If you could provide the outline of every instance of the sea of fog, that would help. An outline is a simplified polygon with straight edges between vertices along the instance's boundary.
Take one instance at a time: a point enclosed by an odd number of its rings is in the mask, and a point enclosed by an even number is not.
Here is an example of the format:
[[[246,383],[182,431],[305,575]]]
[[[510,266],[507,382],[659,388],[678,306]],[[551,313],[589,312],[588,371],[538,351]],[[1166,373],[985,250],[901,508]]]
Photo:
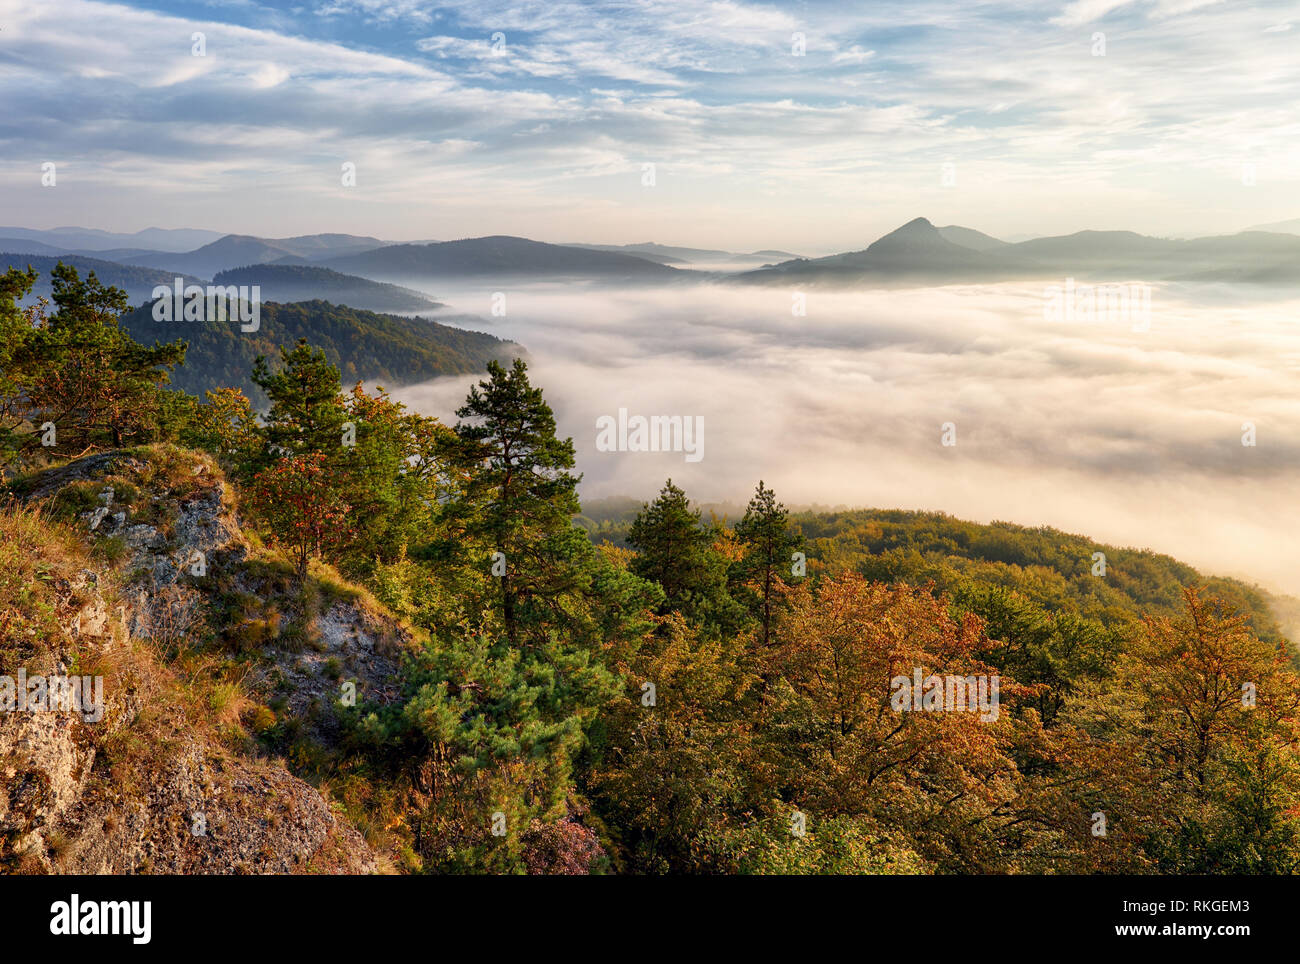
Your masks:
[[[1151,288],[1149,317],[1134,304],[1124,318],[1112,303],[1104,317],[1049,320],[1044,283],[807,293],[803,316],[790,290],[713,284],[660,288],[615,288],[566,284],[507,285],[489,282],[424,290],[450,307],[437,314],[473,314],[448,322],[514,339],[527,348],[531,376],[554,408],[561,434],[574,437],[585,498],[618,495],[649,499],[669,476],[696,501],[745,503],[760,477],[787,503],[941,510],[974,521],[1004,520],[1083,533],[1104,542],[1164,551],[1211,573],[1238,576],[1277,591],[1300,594],[1300,513],[1296,509],[1300,452],[1300,297],[1250,290],[1160,285]],[[702,457],[693,462],[683,452],[598,451],[598,419],[630,415],[677,415],[703,418]],[[394,397],[452,423],[473,376],[402,387]],[[496,292],[504,293],[505,316],[491,315]]]

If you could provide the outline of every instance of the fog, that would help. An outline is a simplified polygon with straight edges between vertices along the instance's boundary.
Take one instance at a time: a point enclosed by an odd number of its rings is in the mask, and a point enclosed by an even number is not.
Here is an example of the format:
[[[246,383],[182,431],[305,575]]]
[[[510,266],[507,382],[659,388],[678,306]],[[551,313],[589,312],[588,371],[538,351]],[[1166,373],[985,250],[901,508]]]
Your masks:
[[[806,316],[793,316],[791,290],[718,284],[652,289],[550,284],[505,286],[486,284],[426,290],[452,312],[478,315],[478,328],[517,341],[528,351],[531,378],[554,408],[561,434],[574,437],[584,498],[623,495],[650,499],[669,475],[699,502],[745,502],[761,477],[784,502],[936,510],[972,520],[1055,526],[1106,542],[1167,552],[1209,573],[1237,576],[1275,590],[1300,594],[1300,517],[1294,505],[1300,452],[1300,401],[1295,390],[1300,358],[1300,297],[1159,284],[1152,288],[1150,320],[1046,321],[1044,284],[1008,284],[883,291],[806,292]],[[597,419],[630,415],[679,415],[704,419],[702,458],[691,462],[683,452],[597,451]],[[394,391],[395,398],[451,422],[474,377],[440,379]],[[491,317],[492,296],[504,291],[506,315]],[[945,422],[955,425],[956,445],[941,445]],[[1241,444],[1246,422],[1254,423],[1256,445]]]

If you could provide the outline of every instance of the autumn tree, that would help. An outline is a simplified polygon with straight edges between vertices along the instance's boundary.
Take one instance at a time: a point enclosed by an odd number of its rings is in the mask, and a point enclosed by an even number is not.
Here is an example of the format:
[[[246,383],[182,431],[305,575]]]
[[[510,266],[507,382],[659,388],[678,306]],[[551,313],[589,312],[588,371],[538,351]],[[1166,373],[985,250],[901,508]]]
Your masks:
[[[636,872],[699,872],[719,869],[708,840],[737,825],[740,816],[762,800],[753,738],[757,720],[753,673],[743,641],[704,637],[678,613],[663,617],[661,630],[647,635],[618,668],[625,685],[619,697],[607,704],[593,733],[590,770],[584,784],[602,818],[618,837],[629,870]]]
[[[1012,720],[1001,705],[1017,692],[1012,680],[1000,678],[997,719],[975,710],[900,710],[892,703],[894,678],[981,677],[990,680],[995,671],[981,660],[989,645],[975,616],[954,621],[943,602],[922,589],[869,583],[855,572],[821,580],[816,587],[803,583],[786,591],[786,603],[765,660],[766,674],[775,681],[766,693],[764,736],[790,803],[824,817],[865,816],[884,831],[902,834],[922,857],[947,870],[990,870],[1003,866],[997,831],[1017,793],[1019,776],[1007,742]]]
[[[305,578],[309,559],[321,555],[345,535],[342,523],[349,509],[326,479],[325,457],[320,454],[289,455],[277,460],[254,477],[251,486],[251,505],[268,524],[272,540],[290,551],[295,561],[299,580]]]
[[[1113,685],[1091,688],[1072,701],[1062,715],[1066,723],[1080,728],[1089,738],[1075,754],[1077,770],[1088,775],[1087,785],[1104,787],[1115,801],[1110,820],[1131,824],[1154,868],[1168,872],[1294,873],[1300,866],[1300,761],[1297,757],[1300,680],[1291,668],[1288,651],[1251,633],[1244,616],[1220,599],[1189,587],[1184,592],[1185,616],[1148,618],[1119,660]],[[1088,751],[1104,762],[1112,754],[1122,757],[1122,769],[1097,763]]]

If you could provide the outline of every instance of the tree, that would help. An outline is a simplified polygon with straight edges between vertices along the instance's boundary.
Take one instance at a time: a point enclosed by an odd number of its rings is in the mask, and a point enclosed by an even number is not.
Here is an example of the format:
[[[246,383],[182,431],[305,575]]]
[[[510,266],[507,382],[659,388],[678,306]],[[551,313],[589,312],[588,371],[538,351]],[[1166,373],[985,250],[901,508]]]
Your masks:
[[[774,493],[760,480],[755,494],[749,502],[744,515],[734,529],[744,548],[744,555],[733,568],[733,580],[745,588],[754,600],[752,608],[761,628],[759,639],[763,647],[769,646],[775,599],[784,584],[782,574],[789,571],[792,549],[797,543],[789,528],[788,515],[783,505],[777,502]]]
[[[343,427],[346,417],[341,398],[341,384],[338,368],[328,362],[323,351],[311,347],[304,338],[291,349],[280,347],[280,368],[273,373],[264,355],[256,359],[251,380],[266,393],[271,403],[265,419],[264,437],[272,453],[283,452],[294,455],[313,453],[336,455],[343,444]]]
[[[1017,686],[1009,678],[1000,678],[996,719],[972,708],[896,706],[895,678],[984,678],[987,696],[995,672],[980,659],[990,645],[976,616],[954,621],[943,602],[920,588],[873,584],[852,572],[789,588],[771,647],[763,653],[767,677],[774,681],[765,694],[764,731],[777,786],[785,788],[786,801],[821,820],[836,816],[866,817],[888,835],[901,835],[918,854],[944,871],[990,871],[1007,868],[999,834],[1010,821],[1021,780],[1009,743],[1016,722],[1004,704],[1017,697]]]
[[[718,527],[704,525],[698,510],[692,510],[685,493],[669,479],[653,502],[643,506],[629,529],[627,542],[638,552],[630,568],[636,575],[656,583],[663,589],[666,598],[660,613],[678,611],[707,632],[728,633],[738,630],[743,622],[743,608],[727,594],[726,580],[727,560],[714,544],[723,536]]]
[[[1081,693],[1062,714],[1067,723],[1081,728],[1088,737],[1076,755],[1081,770],[1094,769],[1103,775],[1089,782],[1104,787],[1123,804],[1119,813],[1138,829],[1141,846],[1158,871],[1188,873],[1293,873],[1300,868],[1300,763],[1296,750],[1300,736],[1300,678],[1291,670],[1287,651],[1250,633],[1244,617],[1220,599],[1186,587],[1183,617],[1149,617],[1121,657],[1113,686]],[[1093,754],[1104,757],[1108,748],[1114,748],[1123,768],[1094,765]]]
[[[343,537],[341,522],[350,509],[327,482],[325,457],[317,453],[282,457],[253,478],[251,489],[251,501],[254,508],[269,524],[272,540],[292,551],[300,581],[305,577],[309,558],[320,555]]]
[[[757,716],[751,694],[755,678],[741,640],[704,638],[679,613],[661,618],[661,631],[648,634],[617,668],[623,681],[622,693],[604,707],[592,737],[591,764],[584,783],[596,809],[619,840],[629,870],[636,872],[699,872],[719,869],[709,839],[734,826],[762,797],[756,790],[759,762],[753,748]]]
[[[22,310],[17,302],[28,295],[38,275],[32,270],[23,271],[11,267],[0,278],[0,462],[5,461],[18,449],[21,440],[17,430],[24,420],[25,412],[20,384],[13,367],[13,358],[21,349],[33,326],[32,312]]]
[[[196,407],[192,423],[183,434],[183,441],[212,453],[233,463],[237,470],[247,466],[256,458],[262,442],[260,427],[250,399],[236,387],[205,392],[205,403]]]
[[[169,369],[184,362],[186,347],[183,341],[144,347],[133,340],[117,323],[127,304],[124,291],[101,285],[92,271],[83,282],[75,268],[61,263],[52,270],[52,297],[57,310],[52,316],[40,318],[12,354],[11,362],[25,416],[37,425],[50,421],[55,427],[55,445],[45,447],[58,454],[72,454],[92,445],[122,446],[130,442],[152,441],[159,431],[164,412],[163,386],[167,383]],[[33,434],[27,444],[34,447],[40,438]]]
[[[517,358],[509,372],[495,361],[488,364],[488,378],[472,388],[465,404],[457,412],[456,439],[449,445],[449,461],[466,479],[460,500],[448,506],[447,514],[464,539],[480,543],[487,551],[501,588],[499,593],[505,634],[512,643],[519,641],[530,624],[537,624],[560,593],[574,589],[586,574],[572,567],[576,553],[587,554],[577,543],[585,540],[571,522],[579,510],[576,488],[581,477],[570,472],[575,463],[572,439],[557,439],[554,417],[540,390],[529,385],[526,364]]]

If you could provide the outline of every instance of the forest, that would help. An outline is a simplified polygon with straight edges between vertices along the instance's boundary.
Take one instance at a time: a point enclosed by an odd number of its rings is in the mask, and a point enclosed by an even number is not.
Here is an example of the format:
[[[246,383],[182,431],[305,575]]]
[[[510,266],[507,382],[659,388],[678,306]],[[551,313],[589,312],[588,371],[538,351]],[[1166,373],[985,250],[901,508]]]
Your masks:
[[[349,339],[352,310],[278,305],[280,316],[326,318],[277,351],[228,331],[145,346],[122,293],[63,265],[52,270],[52,303],[21,307],[37,276],[11,268],[0,280],[0,458],[13,499],[35,490],[44,472],[93,452],[203,452],[217,462],[267,568],[289,593],[305,597],[326,583],[353,586],[410,630],[391,698],[322,706],[330,727],[305,726],[273,692],[245,691],[222,736],[235,752],[276,758],[331,795],[396,873],[864,874],[1294,873],[1300,863],[1300,772],[1296,656],[1259,591],[1150,552],[1100,545],[1067,533],[893,510],[790,512],[761,480],[736,518],[707,515],[669,478],[654,498],[615,520],[583,514],[575,453],[523,360],[490,361],[450,423],[411,410],[361,383],[352,360],[369,352],[397,374],[409,333],[363,344]],[[257,600],[214,593],[194,628],[158,658],[183,666],[201,656],[229,686],[279,642]],[[902,712],[891,702],[891,680],[912,676],[999,680],[1000,710],[992,720],[970,711]],[[0,580],[0,654],[21,654],[32,616],[25,585]],[[38,512],[73,530],[86,506],[68,498],[43,507],[12,503],[10,518]],[[197,373],[194,347],[221,336],[240,343],[206,347]],[[453,370],[462,371],[481,346],[464,345]]]

